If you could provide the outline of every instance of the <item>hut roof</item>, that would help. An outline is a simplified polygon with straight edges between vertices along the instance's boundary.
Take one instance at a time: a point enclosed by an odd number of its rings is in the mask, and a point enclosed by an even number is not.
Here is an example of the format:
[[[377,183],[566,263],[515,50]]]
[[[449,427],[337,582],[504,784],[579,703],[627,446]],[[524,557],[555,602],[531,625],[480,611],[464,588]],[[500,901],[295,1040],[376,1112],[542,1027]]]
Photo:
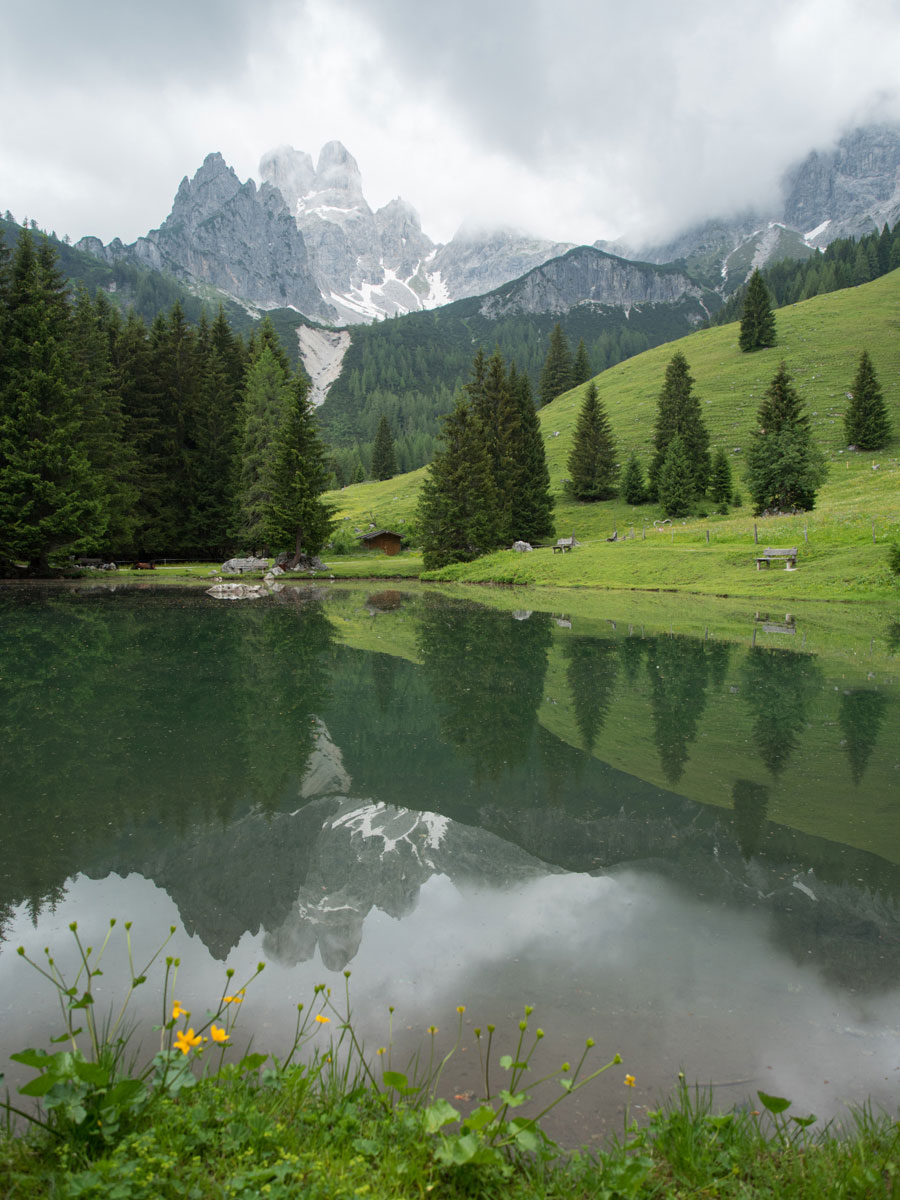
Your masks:
[[[359,540],[364,541],[371,540],[384,535],[395,537],[402,540],[402,534],[386,529],[381,529],[379,530],[373,531],[361,536]]]

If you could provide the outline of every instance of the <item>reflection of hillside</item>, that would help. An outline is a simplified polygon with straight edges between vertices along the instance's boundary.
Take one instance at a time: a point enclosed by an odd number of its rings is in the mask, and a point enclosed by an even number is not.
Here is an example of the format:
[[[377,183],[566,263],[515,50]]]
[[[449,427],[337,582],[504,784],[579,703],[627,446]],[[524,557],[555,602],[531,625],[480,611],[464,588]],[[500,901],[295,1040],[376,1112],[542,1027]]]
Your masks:
[[[444,874],[461,887],[500,888],[547,871],[604,872],[626,867],[662,875],[711,904],[764,910],[772,915],[773,936],[800,960],[819,962],[827,975],[859,988],[883,985],[900,975],[898,956],[885,950],[900,938],[900,870],[882,859],[773,825],[759,813],[749,856],[745,816],[714,810],[625,777],[585,756],[580,768],[559,781],[552,806],[545,802],[546,769],[560,767],[556,740],[542,733],[526,760],[514,765],[512,794],[486,779],[458,792],[459,780],[440,757],[440,736],[424,737],[421,724],[405,748],[411,760],[402,774],[417,779],[418,794],[433,807],[430,812],[396,801],[396,740],[368,735],[357,778],[350,779],[351,755],[342,754],[321,723],[301,792],[306,803],[291,812],[249,814],[224,827],[201,828],[173,839],[159,829],[87,873],[138,871],[166,889],[178,906],[184,925],[222,959],[246,932],[265,930],[267,952],[286,962],[306,961],[318,950],[326,967],[339,970],[357,954],[367,914],[374,908],[400,920],[415,907],[421,886],[434,874]],[[399,670],[398,695],[413,703],[416,690]],[[431,772],[424,768],[432,753],[436,760]]]
[[[29,900],[36,912],[70,875],[139,872],[166,887],[188,927],[221,957],[248,931],[265,930],[271,951],[293,962],[319,951],[327,965],[342,965],[356,952],[366,916],[374,907],[400,920],[415,904],[424,881],[439,872],[462,886],[502,886],[534,871],[612,871],[627,863],[666,875],[712,902],[770,911],[777,938],[834,973],[871,985],[897,972],[898,915],[900,869],[880,857],[788,828],[779,809],[785,781],[817,757],[808,749],[828,739],[841,776],[819,807],[842,797],[844,828],[852,828],[851,788],[862,821],[888,802],[876,787],[869,796],[851,781],[884,779],[881,731],[893,693],[872,688],[835,691],[816,660],[781,650],[743,654],[710,640],[667,635],[580,637],[538,613],[483,613],[477,605],[380,601],[365,617],[388,645],[392,620],[416,630],[421,666],[399,657],[335,645],[333,629],[359,599],[349,595],[327,611],[305,598],[242,609],[179,593],[137,604],[128,596],[92,603],[54,598],[16,616],[23,655],[0,685],[0,715],[12,733],[0,810],[7,831],[0,861],[0,911]],[[689,779],[699,768],[707,771],[705,806],[646,779]],[[785,689],[769,699],[777,677]]]

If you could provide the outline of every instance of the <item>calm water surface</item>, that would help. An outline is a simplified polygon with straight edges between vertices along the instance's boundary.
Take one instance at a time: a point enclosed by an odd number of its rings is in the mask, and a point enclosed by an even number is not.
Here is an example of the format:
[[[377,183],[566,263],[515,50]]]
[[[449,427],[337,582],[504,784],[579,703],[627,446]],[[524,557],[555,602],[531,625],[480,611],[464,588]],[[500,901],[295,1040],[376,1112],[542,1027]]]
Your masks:
[[[618,1124],[626,1098],[639,1110],[670,1090],[678,1072],[714,1085],[723,1106],[763,1088],[827,1115],[868,1096],[895,1109],[900,1079],[900,693],[890,637],[861,651],[843,648],[801,620],[755,613],[690,636],[629,619],[629,599],[598,598],[591,616],[491,607],[413,591],[291,588],[261,600],[229,602],[175,589],[15,587],[0,593],[0,809],[0,1059],[57,1031],[58,1013],[14,949],[64,951],[70,920],[96,946],[113,916],[134,921],[139,951],[176,925],[172,951],[184,960],[177,998],[200,1012],[217,996],[226,963],[241,973],[268,962],[241,1015],[258,1048],[280,1051],[289,1041],[295,1005],[320,981],[342,988],[348,968],[357,1017],[373,1045],[385,1041],[388,1004],[397,1005],[400,1041],[416,1039],[431,1022],[451,1031],[457,1004],[467,1004],[465,1050],[449,1084],[461,1092],[478,1089],[470,1026],[493,1022],[512,1033],[524,1002],[536,1005],[550,1061],[575,1056],[586,1035],[625,1061],[565,1113],[556,1132],[585,1141]],[[639,1082],[625,1097],[626,1070]]]

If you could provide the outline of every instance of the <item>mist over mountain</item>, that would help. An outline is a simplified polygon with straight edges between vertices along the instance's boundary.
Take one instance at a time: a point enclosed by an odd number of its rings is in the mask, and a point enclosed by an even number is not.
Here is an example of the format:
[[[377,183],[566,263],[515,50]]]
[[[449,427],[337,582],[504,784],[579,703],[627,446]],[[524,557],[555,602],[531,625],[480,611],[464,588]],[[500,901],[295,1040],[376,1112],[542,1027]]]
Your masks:
[[[339,140],[323,146],[315,163],[309,154],[286,144],[267,151],[260,160],[261,183],[241,182],[219,153],[210,154],[193,177],[181,180],[170,214],[160,227],[128,246],[117,239],[105,246],[96,238],[83,238],[77,247],[109,262],[129,261],[175,275],[199,288],[208,287],[256,308],[292,307],[311,319],[331,324],[352,324],[440,306],[463,298],[485,295],[572,251],[571,244],[531,237],[510,229],[481,229],[464,223],[447,245],[435,244],[424,230],[415,207],[399,196],[374,212],[366,200],[358,162]],[[786,257],[805,257],[837,237],[856,236],[900,219],[900,128],[872,125],[845,135],[834,147],[815,150],[785,174],[777,211],[717,216],[660,244],[595,243],[595,249],[650,264],[679,263],[692,285],[713,289],[726,296],[743,282],[754,267]],[[584,274],[584,294],[561,299],[542,283],[549,312],[584,299],[614,305],[632,303],[622,293],[622,273],[607,270],[608,292]],[[564,272],[573,284],[571,261]],[[527,307],[543,303],[533,296]]]

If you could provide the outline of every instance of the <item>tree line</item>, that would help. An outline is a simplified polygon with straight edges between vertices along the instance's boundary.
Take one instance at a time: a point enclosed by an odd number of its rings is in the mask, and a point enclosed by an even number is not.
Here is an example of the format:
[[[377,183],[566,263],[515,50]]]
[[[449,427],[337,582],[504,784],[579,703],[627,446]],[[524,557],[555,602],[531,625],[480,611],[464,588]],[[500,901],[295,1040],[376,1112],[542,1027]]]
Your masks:
[[[78,553],[114,558],[219,558],[237,549],[316,553],[328,534],[330,516],[319,496],[330,480],[304,373],[291,367],[272,324],[264,319],[246,340],[233,332],[221,308],[211,321],[204,312],[196,329],[189,325],[180,303],[148,325],[132,309],[125,317],[100,290],[93,299],[83,287],[69,295],[51,242],[24,229],[11,254],[0,241],[0,563],[6,571],[22,568],[46,574],[56,560]]]
[[[742,501],[735,491],[729,459],[722,447],[711,457],[709,436],[686,358],[678,351],[669,362],[658,401],[653,453],[646,483],[636,453],[631,454],[619,486],[620,467],[610,420],[592,380],[589,384],[579,414],[568,464],[567,490],[578,500],[593,501],[620,496],[629,505],[656,500],[667,517],[689,516],[707,496],[723,512]],[[783,362],[773,377],[757,415],[757,426],[750,438],[745,474],[755,514],[812,509],[827,472],[825,457],[812,438],[809,415]],[[862,351],[843,420],[848,444],[859,449],[882,449],[893,433],[878,379],[867,351]],[[739,337],[740,350],[747,353],[776,345],[777,334],[771,299],[759,270],[754,272],[745,292]]]
[[[556,323],[560,324],[573,364],[583,343],[589,377],[625,359],[692,331],[691,316],[676,305],[648,305],[632,309],[628,318],[622,309],[599,305],[577,306],[559,322],[549,314],[516,313],[497,320],[481,316],[478,297],[426,312],[412,313],[367,325],[354,326],[340,376],[333,384],[318,414],[331,449],[338,486],[354,482],[362,467],[362,477],[376,478],[371,466],[375,437],[383,415],[389,420],[399,472],[407,472],[429,463],[440,438],[442,416],[452,408],[456,394],[466,385],[474,348],[480,345],[498,346],[506,361],[516,363],[519,374],[527,375],[539,402],[547,403],[544,374]]]
[[[429,570],[459,561],[467,561],[514,541],[539,542],[553,536],[553,502],[543,442],[529,378],[518,371],[515,363],[506,363],[498,348],[488,360],[480,349],[473,360],[469,381],[459,393],[452,411],[444,418],[442,441],[421,488],[416,520],[425,568]]]
[[[875,231],[858,239],[854,237],[835,239],[822,251],[817,251],[805,260],[786,259],[762,268],[762,278],[776,306],[781,307],[827,293],[866,283],[900,267],[900,223],[896,223],[892,231],[886,223],[879,234]],[[738,288],[711,320],[712,325],[728,324],[740,318],[748,289],[746,284]]]

